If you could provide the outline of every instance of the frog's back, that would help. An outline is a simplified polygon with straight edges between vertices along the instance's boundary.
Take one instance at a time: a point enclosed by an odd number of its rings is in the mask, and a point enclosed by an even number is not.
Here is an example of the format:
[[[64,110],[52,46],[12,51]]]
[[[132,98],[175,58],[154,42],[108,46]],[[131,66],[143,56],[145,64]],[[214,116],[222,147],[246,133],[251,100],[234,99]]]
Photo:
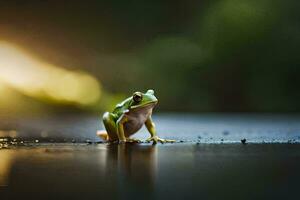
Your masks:
[[[126,110],[128,110],[128,109],[130,105],[131,98],[130,97],[126,99],[120,103],[118,103],[112,113],[115,115],[117,121],[120,117],[121,117]]]

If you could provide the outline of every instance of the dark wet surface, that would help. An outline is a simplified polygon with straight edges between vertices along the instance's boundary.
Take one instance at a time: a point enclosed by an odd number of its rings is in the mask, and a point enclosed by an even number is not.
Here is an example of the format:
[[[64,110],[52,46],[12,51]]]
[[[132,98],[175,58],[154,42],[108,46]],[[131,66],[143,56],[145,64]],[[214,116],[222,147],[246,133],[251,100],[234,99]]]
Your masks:
[[[291,199],[298,196],[300,172],[300,145],[296,144],[202,144],[198,145],[194,144],[144,145],[114,145],[100,144],[96,145],[76,144],[41,144],[31,147],[25,147],[0,150],[0,191],[1,199],[64,199],[68,198],[77,199],[122,199],[126,198],[137,199],[181,199],[185,198],[200,199]]]
[[[0,199],[173,199],[297,199],[300,176],[300,125],[298,116],[254,115],[160,115],[154,118],[160,136],[172,139],[177,139],[179,143],[159,145],[144,144],[112,145],[100,142],[95,136],[96,129],[101,128],[96,117],[59,117],[39,119],[5,120],[0,121],[1,132],[0,165]],[[147,133],[144,128],[136,137],[140,138],[147,138]],[[245,145],[240,141],[245,138]]]

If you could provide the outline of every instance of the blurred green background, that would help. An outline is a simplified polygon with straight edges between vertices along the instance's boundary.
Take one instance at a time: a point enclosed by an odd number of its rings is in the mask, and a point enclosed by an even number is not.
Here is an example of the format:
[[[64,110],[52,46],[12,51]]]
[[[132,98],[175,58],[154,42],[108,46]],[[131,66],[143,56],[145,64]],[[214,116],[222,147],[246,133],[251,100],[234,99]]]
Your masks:
[[[156,0],[146,1],[130,0],[126,1],[118,0],[103,1],[89,0],[83,1],[12,0],[0,2],[0,115],[9,116],[77,111],[84,112],[100,112],[111,108],[119,101],[137,91],[145,91],[150,88],[154,89],[159,100],[159,111],[191,112],[300,112],[300,65],[299,49],[300,45],[300,2],[296,0],[218,0],[212,1],[204,0],[166,1]]]

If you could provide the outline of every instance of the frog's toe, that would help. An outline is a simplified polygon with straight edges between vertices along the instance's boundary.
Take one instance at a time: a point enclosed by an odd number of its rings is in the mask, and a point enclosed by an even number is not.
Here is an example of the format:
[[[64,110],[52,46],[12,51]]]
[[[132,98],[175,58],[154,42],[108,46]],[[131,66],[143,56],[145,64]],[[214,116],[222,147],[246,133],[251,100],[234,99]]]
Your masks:
[[[176,142],[176,140],[172,140],[166,139],[165,140],[164,139],[165,143],[172,143]]]
[[[141,141],[141,140],[134,138],[126,138],[126,142],[133,143],[140,143]]]
[[[145,142],[149,142],[148,143],[152,141],[154,145],[155,144],[159,142],[163,144],[164,143],[172,143],[176,141],[174,140],[169,140],[160,138],[156,136],[148,138]]]
[[[124,144],[128,141],[126,140],[118,140],[118,143],[120,144]]]
[[[157,138],[157,141],[163,144],[164,143],[166,143],[166,140],[161,138]]]
[[[166,139],[158,138],[158,142],[163,143],[161,144],[166,143],[173,143],[176,141],[174,140],[170,140]]]
[[[151,143],[149,142],[153,141],[153,143],[157,143],[157,141],[158,141],[156,137],[151,137],[145,140],[146,143]]]

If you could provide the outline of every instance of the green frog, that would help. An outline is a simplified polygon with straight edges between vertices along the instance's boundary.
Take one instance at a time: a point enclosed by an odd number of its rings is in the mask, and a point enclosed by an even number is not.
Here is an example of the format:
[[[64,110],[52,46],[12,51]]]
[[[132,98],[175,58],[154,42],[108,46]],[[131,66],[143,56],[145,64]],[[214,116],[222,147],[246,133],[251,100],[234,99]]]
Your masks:
[[[151,117],[153,108],[157,105],[158,101],[154,94],[154,90],[150,89],[146,93],[138,92],[134,92],[132,96],[117,104],[113,112],[105,112],[103,116],[103,123],[106,131],[98,131],[97,134],[99,137],[106,141],[113,142],[118,142],[122,143],[129,142],[141,142],[140,140],[129,137],[134,134],[141,129],[144,123],[151,136],[145,142],[151,142],[151,141],[155,144],[158,142],[164,143],[169,142],[175,142],[175,140],[168,140],[160,138],[157,136],[154,122],[153,122]]]

